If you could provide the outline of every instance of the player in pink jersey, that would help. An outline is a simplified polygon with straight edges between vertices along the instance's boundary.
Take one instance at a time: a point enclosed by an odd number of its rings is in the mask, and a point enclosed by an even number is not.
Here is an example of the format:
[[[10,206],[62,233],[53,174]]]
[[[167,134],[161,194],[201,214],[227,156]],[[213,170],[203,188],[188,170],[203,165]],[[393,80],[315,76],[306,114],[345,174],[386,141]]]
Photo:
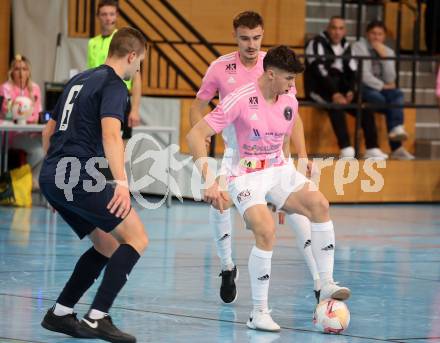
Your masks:
[[[291,131],[297,134],[295,127],[299,124],[298,103],[294,95],[289,93],[289,89],[293,87],[296,74],[303,71],[303,66],[297,59],[294,52],[285,46],[270,49],[263,61],[264,72],[257,82],[244,85],[225,97],[217,107],[194,126],[187,136],[188,143],[194,159],[205,180],[215,180],[205,191],[204,200],[222,211],[234,203],[245,221],[247,227],[253,231],[256,243],[251,252],[248,265],[251,282],[253,309],[247,324],[248,328],[269,331],[278,331],[281,327],[272,320],[268,306],[268,293],[271,270],[272,251],[275,239],[275,224],[267,205],[269,201],[288,214],[299,213],[311,220],[311,247],[321,279],[321,299],[332,297],[341,300],[347,299],[351,293],[348,288],[338,286],[333,280],[334,251],[335,243],[333,224],[329,216],[329,205],[327,200],[306,177],[296,171],[290,159],[285,159],[285,153],[289,152]],[[231,125],[234,139],[229,145],[232,151],[232,161],[229,173],[228,193],[222,190],[205,160],[207,153],[205,142],[206,138],[220,132]]]
[[[237,15],[233,21],[234,35],[238,45],[238,50],[229,54],[221,56],[210,65],[203,79],[202,84],[192,105],[190,113],[191,125],[194,126],[203,116],[203,111],[218,92],[220,99],[223,99],[234,90],[250,82],[255,82],[263,73],[263,59],[266,53],[260,50],[263,34],[263,19],[258,13],[246,11]],[[235,281],[238,276],[238,271],[232,259],[232,250],[231,246],[232,228],[230,211],[226,210],[222,213],[211,206],[209,213],[209,223],[212,228],[218,256],[220,257],[222,282],[220,290],[220,296],[223,302],[228,303],[235,302],[237,295]],[[310,222],[306,217],[298,214],[288,216],[288,222],[295,230],[297,246],[302,253],[305,259],[314,280],[315,295],[318,300],[320,287],[319,276],[310,246],[311,237]],[[233,138],[231,128],[224,128],[223,135],[226,147],[222,161],[221,175],[227,174],[230,168],[232,150],[228,146]],[[299,158],[307,158],[304,140],[302,136],[302,142],[296,143]],[[302,127],[302,121],[297,127]],[[295,93],[294,86],[291,91]]]

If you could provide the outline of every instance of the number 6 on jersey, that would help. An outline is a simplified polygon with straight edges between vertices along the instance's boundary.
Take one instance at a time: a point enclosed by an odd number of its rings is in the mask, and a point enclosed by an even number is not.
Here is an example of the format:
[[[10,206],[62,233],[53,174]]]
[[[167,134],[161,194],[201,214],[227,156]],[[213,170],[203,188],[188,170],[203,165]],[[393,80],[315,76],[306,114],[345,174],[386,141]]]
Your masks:
[[[76,85],[71,88],[71,89],[69,93],[63,109],[62,117],[61,122],[59,129],[60,131],[64,131],[67,130],[69,121],[70,115],[72,112],[73,106],[76,98],[81,90],[83,86],[84,85]]]

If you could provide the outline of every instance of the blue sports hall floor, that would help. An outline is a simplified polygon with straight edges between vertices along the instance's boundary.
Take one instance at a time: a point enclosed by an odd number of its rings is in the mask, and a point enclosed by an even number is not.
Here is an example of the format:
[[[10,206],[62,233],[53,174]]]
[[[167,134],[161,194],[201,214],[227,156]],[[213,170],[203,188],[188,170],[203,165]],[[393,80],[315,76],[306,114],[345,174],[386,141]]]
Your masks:
[[[277,233],[277,242],[272,262],[272,273],[269,299],[273,317],[282,327],[281,333],[265,333],[248,330],[245,324],[251,305],[247,260],[253,241],[251,233],[245,229],[237,212],[233,210],[234,233],[233,238],[234,258],[240,270],[237,302],[231,306],[222,305],[219,298],[219,264],[208,224],[208,208],[205,204],[185,200],[183,204],[175,200],[171,208],[162,207],[156,210],[139,209],[139,213],[147,227],[150,238],[149,248],[131,274],[128,282],[115,302],[111,315],[119,327],[137,336],[139,342],[165,342],[169,343],[190,342],[249,342],[258,343],[281,342],[345,343],[376,342],[403,342],[407,343],[440,342],[440,205],[333,205],[331,211],[335,225],[337,242],[336,247],[335,279],[350,287],[354,293],[347,303],[351,313],[350,327],[341,335],[325,335],[315,329],[311,320],[314,307],[313,284],[308,271],[296,246],[294,234],[288,226],[279,226]],[[0,342],[77,342],[72,338],[44,330],[40,323],[46,311],[53,303],[70,274],[77,259],[90,245],[87,239],[80,242],[62,219],[41,206],[29,209],[0,207]],[[87,311],[98,283],[82,298],[75,310],[81,316]]]

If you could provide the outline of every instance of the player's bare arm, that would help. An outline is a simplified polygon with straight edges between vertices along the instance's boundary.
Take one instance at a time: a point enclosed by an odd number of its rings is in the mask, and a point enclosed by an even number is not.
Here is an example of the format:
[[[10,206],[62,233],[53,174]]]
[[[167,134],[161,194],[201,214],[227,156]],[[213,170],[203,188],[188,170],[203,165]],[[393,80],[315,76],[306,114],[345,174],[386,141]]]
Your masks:
[[[292,135],[290,136],[290,140],[293,144],[297,153],[298,159],[308,159],[308,157],[306,148],[304,131],[303,122],[299,114],[298,115],[292,130]],[[310,177],[312,166],[312,161],[307,161],[307,177]],[[290,156],[290,153],[288,156],[285,152],[285,157]],[[289,145],[289,153],[290,151],[290,143]],[[283,150],[284,152],[284,147]]]
[[[191,127],[193,127],[203,118],[205,109],[206,109],[210,101],[197,98],[196,98],[191,105],[190,110],[190,123]],[[211,136],[210,136],[205,139],[205,143],[207,147],[210,145],[211,140]]]
[[[122,138],[120,133],[121,123],[119,120],[111,117],[106,117],[101,120],[103,145],[105,154],[108,161],[111,172],[117,182],[114,195],[109,203],[107,208],[118,217],[124,218],[130,211],[130,194],[128,189],[127,178],[124,166],[124,147]]]
[[[193,159],[203,178],[210,186],[205,190],[204,197],[204,201],[212,204],[222,212],[226,208],[229,197],[225,193],[221,191],[218,183],[215,179],[215,173],[209,169],[208,164],[202,159],[207,157],[207,149],[204,143],[208,137],[209,138],[215,134],[215,132],[204,120],[200,120],[191,130],[186,137]]]
[[[50,119],[47,123],[42,133],[42,141],[43,149],[45,153],[46,154],[49,148],[50,143],[50,139],[51,137],[55,131],[56,125],[56,121],[52,119]]]
[[[128,123],[129,127],[134,127],[140,124],[140,104],[142,88],[141,81],[141,76],[140,72],[136,72],[134,75],[132,82],[133,82],[131,102],[131,108],[132,106],[130,113],[129,112]]]
[[[291,140],[295,147],[296,153],[297,151],[298,158],[306,158],[308,157],[306,149],[305,138],[303,124],[301,117],[300,118],[299,113],[294,124],[291,136]]]
[[[204,111],[207,107],[209,103],[209,101],[208,100],[204,100],[197,98],[195,98],[191,105],[190,110],[190,121],[191,127],[193,127],[202,119],[204,115]]]

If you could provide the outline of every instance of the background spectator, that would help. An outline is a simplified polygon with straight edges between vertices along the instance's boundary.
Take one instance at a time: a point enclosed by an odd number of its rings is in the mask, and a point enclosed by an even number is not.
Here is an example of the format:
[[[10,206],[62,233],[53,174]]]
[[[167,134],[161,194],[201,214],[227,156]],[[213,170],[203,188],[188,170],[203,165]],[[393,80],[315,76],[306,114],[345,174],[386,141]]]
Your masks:
[[[108,52],[111,40],[116,31],[116,24],[118,16],[118,3],[114,0],[100,0],[97,11],[97,16],[100,23],[101,34],[90,39],[88,43],[88,54],[87,58],[88,68],[94,68],[99,66],[105,62]],[[131,97],[124,120],[123,127],[123,139],[126,140],[132,137],[132,127],[140,124],[140,118],[139,109],[141,97],[141,77],[139,72],[134,75],[133,80],[125,81]]]
[[[344,59],[340,58],[325,57],[325,55],[330,56],[336,56],[351,57],[351,51],[350,45],[345,38],[346,33],[345,22],[341,17],[335,16],[330,19],[326,30],[309,42],[306,48],[306,55],[314,55],[314,57],[308,57],[306,61],[307,65],[305,73],[306,92],[313,100],[323,103],[329,103],[345,105],[353,102],[355,89],[356,65],[355,60],[348,58]],[[351,145],[346,123],[345,111],[338,109],[329,109],[328,111],[333,129],[337,137],[339,148],[341,149],[340,156],[342,158],[354,157],[355,153],[353,146]],[[380,159],[385,159],[389,157],[378,148],[377,139],[377,135],[373,112],[368,110],[364,110],[361,124],[365,134],[366,152],[364,156],[366,158],[372,157]],[[347,112],[354,115],[353,111]]]
[[[404,96],[401,90],[397,88],[395,83],[396,77],[395,61],[382,59],[388,57],[394,57],[395,55],[393,50],[384,44],[386,37],[386,29],[384,23],[378,20],[374,20],[367,25],[366,34],[366,39],[362,38],[357,42],[353,44],[353,54],[360,56],[369,56],[375,59],[363,60],[362,89],[362,97],[365,102],[377,104],[392,105],[403,105],[404,101]],[[415,158],[402,145],[401,141],[407,139],[408,135],[403,127],[404,117],[403,108],[385,108],[378,110],[385,114],[386,118],[389,142],[392,152],[391,157],[395,159],[407,160]]]
[[[0,93],[4,98],[1,110],[1,119],[5,119],[6,115],[10,109],[10,106],[16,97],[21,96],[25,96],[31,99],[33,103],[33,113],[27,120],[28,123],[34,123],[38,122],[39,113],[42,111],[41,100],[41,92],[38,84],[34,83],[31,78],[31,66],[29,60],[24,56],[17,54],[13,60],[12,60],[8,74],[8,80],[0,86]]]
[[[31,80],[31,65],[29,60],[25,57],[17,54],[11,63],[8,75],[8,80],[0,86],[0,95],[4,96],[4,99],[1,112],[1,118],[4,119],[8,111],[8,104],[13,103],[14,99],[19,96],[25,96],[30,98],[33,103],[33,113],[27,120],[28,123],[37,123],[39,114],[42,110],[41,101],[41,94],[39,86]],[[26,152],[27,156],[27,161],[30,165],[32,169],[33,185],[33,190],[38,189],[38,178],[44,156],[42,145],[41,135],[36,133],[21,133],[15,134],[11,133],[9,137],[10,138],[9,147],[16,149],[20,149]]]

